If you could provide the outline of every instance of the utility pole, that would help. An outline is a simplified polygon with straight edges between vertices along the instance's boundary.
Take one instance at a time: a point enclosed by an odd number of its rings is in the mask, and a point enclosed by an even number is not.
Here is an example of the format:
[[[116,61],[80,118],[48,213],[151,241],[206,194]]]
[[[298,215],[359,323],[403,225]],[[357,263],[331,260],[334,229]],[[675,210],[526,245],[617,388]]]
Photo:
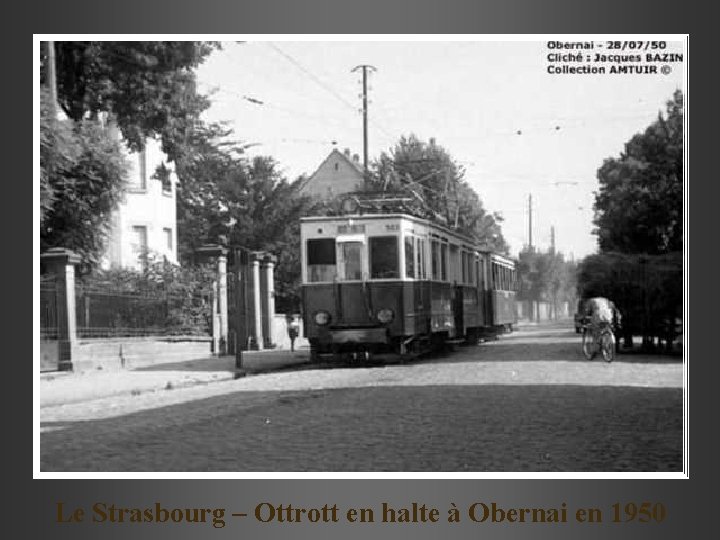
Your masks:
[[[56,71],[55,50],[54,41],[47,41],[47,84],[50,96],[51,115],[53,119],[56,119],[57,113],[57,94]]]
[[[529,237],[529,251],[531,252],[533,251],[532,228],[532,194],[528,194],[528,199],[529,223],[528,227]]]
[[[354,72],[362,68],[363,79],[362,77],[363,92],[362,94],[363,106],[362,110],[363,114],[363,155],[364,177],[365,191],[368,187],[368,110],[367,87],[368,70],[377,71],[376,67],[369,65],[358,65],[350,71]]]
[[[555,245],[555,227],[553,226],[551,226],[551,249],[552,253],[555,253],[556,246]]]

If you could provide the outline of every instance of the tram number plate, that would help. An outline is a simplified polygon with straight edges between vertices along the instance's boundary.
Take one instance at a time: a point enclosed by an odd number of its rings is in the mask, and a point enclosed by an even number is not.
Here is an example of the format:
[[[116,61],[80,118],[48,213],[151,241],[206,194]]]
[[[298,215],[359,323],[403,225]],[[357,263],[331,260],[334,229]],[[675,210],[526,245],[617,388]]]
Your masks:
[[[337,229],[339,234],[358,233],[365,233],[365,224],[355,224],[353,225],[338,225]]]

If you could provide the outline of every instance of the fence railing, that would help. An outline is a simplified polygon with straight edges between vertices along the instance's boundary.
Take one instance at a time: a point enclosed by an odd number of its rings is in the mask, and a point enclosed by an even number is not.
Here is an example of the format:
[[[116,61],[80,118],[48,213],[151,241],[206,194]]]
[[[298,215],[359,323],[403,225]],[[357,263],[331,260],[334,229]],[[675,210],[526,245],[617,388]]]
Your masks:
[[[76,313],[77,333],[79,338],[161,336],[182,335],[210,335],[212,331],[212,293],[208,290],[198,290],[179,293],[161,290],[151,291],[137,291],[121,290],[95,285],[88,286],[79,281],[76,284]]]
[[[58,296],[58,289],[56,280],[54,275],[44,276],[40,278],[40,338],[46,340],[58,340],[57,314]]]

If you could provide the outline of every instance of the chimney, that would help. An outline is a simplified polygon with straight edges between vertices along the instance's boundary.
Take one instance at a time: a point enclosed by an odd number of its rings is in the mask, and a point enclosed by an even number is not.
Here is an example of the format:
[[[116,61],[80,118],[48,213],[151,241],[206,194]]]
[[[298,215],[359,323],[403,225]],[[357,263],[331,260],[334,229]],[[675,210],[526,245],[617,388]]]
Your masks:
[[[429,140],[429,145],[431,146],[435,146],[436,141],[434,137],[431,137]]]
[[[350,158],[350,150],[349,148],[345,148],[344,151],[344,155],[349,158]]]
[[[355,163],[359,163],[359,155],[357,154],[353,154],[352,158]]]

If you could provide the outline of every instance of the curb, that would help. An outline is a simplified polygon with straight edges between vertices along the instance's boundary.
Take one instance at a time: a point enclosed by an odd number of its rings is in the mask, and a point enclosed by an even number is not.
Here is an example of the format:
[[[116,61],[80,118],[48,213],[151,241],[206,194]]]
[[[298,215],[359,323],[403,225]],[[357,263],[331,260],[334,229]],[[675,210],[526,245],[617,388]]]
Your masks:
[[[73,399],[72,397],[53,400],[47,403],[40,403],[40,410],[45,409],[83,403],[87,403],[111,398],[135,396],[143,395],[147,394],[188,388],[233,380],[239,378],[235,372],[217,372],[219,376],[201,380],[197,379],[193,380],[178,380],[168,379],[164,386],[160,385],[153,385],[144,387],[140,384],[133,388],[111,389],[101,395],[97,395],[88,397],[81,397]]]

